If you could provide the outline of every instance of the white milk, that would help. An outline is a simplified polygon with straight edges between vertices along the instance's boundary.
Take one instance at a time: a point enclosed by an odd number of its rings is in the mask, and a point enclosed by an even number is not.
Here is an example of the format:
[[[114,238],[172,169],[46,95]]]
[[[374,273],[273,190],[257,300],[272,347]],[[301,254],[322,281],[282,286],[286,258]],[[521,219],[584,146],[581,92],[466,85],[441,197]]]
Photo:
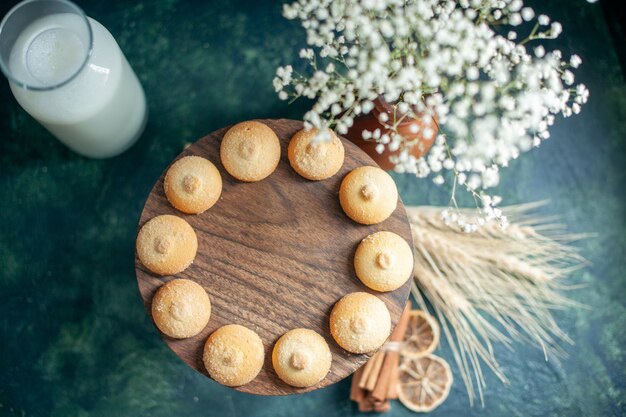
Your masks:
[[[12,92],[21,106],[61,141],[76,152],[92,158],[105,158],[119,154],[131,146],[142,133],[146,117],[146,101],[142,87],[112,35],[98,21],[88,18],[93,32],[93,49],[87,63],[73,79],[60,87],[46,91],[27,90],[10,81]],[[79,70],[85,58],[89,45],[84,45],[76,34],[85,23],[78,15],[67,13],[50,15],[34,21],[19,36],[11,52],[9,67],[15,78],[34,86],[51,86],[65,81]]]

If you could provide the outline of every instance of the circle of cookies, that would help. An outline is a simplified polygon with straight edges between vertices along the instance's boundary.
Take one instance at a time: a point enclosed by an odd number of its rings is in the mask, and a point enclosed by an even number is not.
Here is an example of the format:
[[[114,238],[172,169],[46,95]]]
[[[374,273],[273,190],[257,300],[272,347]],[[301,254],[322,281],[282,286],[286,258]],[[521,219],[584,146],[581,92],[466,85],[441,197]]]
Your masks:
[[[340,203],[347,216],[358,223],[369,225],[380,223],[388,218],[397,207],[398,193],[395,183],[389,174],[377,167],[369,166],[363,166],[353,170],[345,176],[341,184],[339,194]]]
[[[364,292],[354,292],[345,296],[334,305],[330,318],[330,328],[332,336],[341,347],[350,352],[359,354],[372,352],[380,348],[388,338],[391,330],[391,319],[390,314],[384,302],[375,296]]]
[[[322,180],[333,176],[339,171],[343,164],[345,151],[342,142],[333,132],[329,130],[330,140],[324,140],[314,141],[319,132],[318,128],[308,130],[302,129],[293,135],[288,147],[288,158],[292,167],[298,174],[307,179],[312,180]]]
[[[197,238],[194,230],[186,221],[179,217],[172,215],[160,215],[146,222],[139,231],[136,242],[137,255],[144,266],[154,273],[161,275],[172,275],[182,272],[193,262],[197,251]]]
[[[310,329],[298,328],[289,331],[280,337],[273,348],[272,357],[273,366],[280,379],[290,385],[301,388],[314,385],[322,381],[330,369],[332,361],[332,356],[328,345],[322,336]]]
[[[280,158],[281,149],[279,139],[273,130],[264,124],[256,121],[247,121],[236,124],[228,130],[221,141],[220,150],[220,157],[225,169],[235,178],[245,182],[252,182],[259,181],[267,177],[277,168]]]
[[[391,332],[391,318],[385,302],[366,292],[353,292],[334,303],[330,317],[330,332],[337,344],[350,353],[360,354],[374,352],[384,344]],[[247,384],[256,378],[263,366],[265,357],[263,343],[257,333],[241,325],[230,324],[221,327],[211,334],[204,344],[203,361],[209,376],[219,383],[233,387]],[[277,134],[268,126],[255,120],[233,125],[223,136],[219,150],[222,166],[236,179],[247,182],[261,181],[275,171],[280,161],[281,147]],[[192,263],[197,251],[197,239],[194,231],[186,221],[176,216],[162,215],[149,220],[140,230],[137,239],[137,254],[140,261],[153,273],[169,275],[181,272]],[[203,286],[186,279],[175,279],[161,286],[152,298],[152,315],[156,325],[162,333],[173,338],[187,338],[200,334],[210,320],[211,302]],[[300,388],[312,387],[324,380],[332,365],[332,354],[324,338],[313,330],[299,328],[290,330],[278,339],[272,351],[272,363],[278,377],[289,385]],[[377,232],[364,238],[355,252],[354,265],[357,276],[369,288],[379,291],[392,291],[402,286],[410,276],[413,263],[412,250],[404,239],[392,232]],[[380,223],[389,217],[397,207],[398,193],[393,179],[378,167],[362,166],[348,173],[341,183],[339,194],[340,204],[346,215],[356,222],[367,225]],[[200,214],[214,205],[222,193],[222,178],[216,166],[207,159],[197,156],[185,156],[174,162],[165,173],[163,188],[168,201],[178,210],[190,214]],[[330,178],[340,170],[344,163],[345,151],[342,141],[330,130],[330,141],[314,141],[319,131],[302,129],[294,134],[289,142],[287,155],[291,166],[302,177],[314,181]]]
[[[371,234],[364,239],[357,248],[354,259],[354,264],[356,275],[366,286],[374,290],[383,292],[396,290],[404,284],[411,276],[413,269],[413,253],[407,242],[395,233],[384,231]]]
[[[261,370],[264,360],[264,348],[260,337],[253,331],[241,325],[231,324],[221,327],[211,334],[205,343],[203,355],[203,361],[209,375],[217,382],[227,386],[238,386],[243,385],[253,380]]]
[[[199,214],[205,211],[214,205],[219,199],[222,189],[222,181],[220,173],[213,163],[206,159],[198,156],[186,156],[173,163],[167,171],[164,180],[164,191],[169,202],[177,209],[182,212],[189,214]]]
[[[203,287],[193,281],[186,279],[174,279],[161,286],[153,297],[151,309],[153,319],[159,330],[168,336],[179,339],[195,336],[205,328],[211,315],[211,304],[210,299]]]

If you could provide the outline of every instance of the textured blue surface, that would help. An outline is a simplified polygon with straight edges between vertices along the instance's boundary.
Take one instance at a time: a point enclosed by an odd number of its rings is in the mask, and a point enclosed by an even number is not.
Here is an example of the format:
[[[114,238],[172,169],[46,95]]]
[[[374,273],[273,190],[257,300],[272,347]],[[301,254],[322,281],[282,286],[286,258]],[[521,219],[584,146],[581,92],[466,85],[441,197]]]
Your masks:
[[[18,107],[5,82],[0,82],[0,415],[33,416],[339,416],[359,414],[348,398],[349,380],[310,394],[286,398],[265,398],[242,394],[216,384],[185,366],[162,342],[144,310],[136,288],[133,261],[135,229],[144,199],[163,168],[190,142],[219,127],[250,118],[301,117],[308,103],[286,104],[277,100],[270,85],[276,65],[293,62],[305,36],[296,24],[280,18],[280,4],[272,2],[219,0],[211,2],[155,1],[90,1],[79,2],[89,15],[100,21],[114,34],[145,87],[151,116],[144,136],[129,152],[108,161],[91,161],[72,154]],[[447,401],[431,415],[452,416],[603,416],[626,415],[626,263],[625,163],[626,149],[626,88],[601,9],[582,0],[538,0],[531,3],[563,24],[565,31],[557,46],[566,52],[578,52],[585,62],[578,75],[591,89],[591,99],[580,116],[558,123],[546,145],[513,163],[503,176],[500,192],[509,204],[550,198],[544,213],[559,214],[574,232],[596,232],[598,237],[580,243],[581,251],[593,264],[572,278],[585,286],[571,295],[589,306],[588,310],[558,312],[559,323],[577,343],[561,363],[545,363],[541,351],[519,344],[514,352],[501,348],[496,352],[511,382],[507,387],[487,373],[486,407],[469,408],[463,385],[457,380]],[[406,204],[446,204],[448,192],[411,177],[395,176]],[[407,416],[413,414],[394,402],[391,416]],[[438,353],[451,360],[445,342]],[[2,15],[11,5],[3,1],[0,7]]]

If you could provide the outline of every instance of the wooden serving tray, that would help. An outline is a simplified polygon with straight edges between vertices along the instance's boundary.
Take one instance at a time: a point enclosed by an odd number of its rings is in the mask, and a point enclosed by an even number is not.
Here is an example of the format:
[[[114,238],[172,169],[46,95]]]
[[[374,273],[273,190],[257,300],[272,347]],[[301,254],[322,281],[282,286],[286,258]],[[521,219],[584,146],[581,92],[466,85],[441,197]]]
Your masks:
[[[234,323],[244,325],[256,331],[263,341],[266,353],[264,366],[254,381],[235,389],[244,392],[265,395],[285,395],[310,391],[330,385],[350,375],[372,355],[349,354],[337,345],[329,332],[329,316],[334,303],[349,292],[367,291],[382,299],[390,310],[393,327],[398,321],[410,291],[410,280],[398,290],[388,293],[379,293],[368,289],[356,277],[353,266],[353,256],[359,241],[373,232],[385,230],[394,232],[401,236],[412,246],[410,226],[401,200],[392,216],[381,224],[370,226],[357,224],[346,216],[340,207],[338,193],[341,181],[348,172],[359,166],[376,164],[369,156],[349,141],[342,139],[345,149],[345,161],[341,170],[329,179],[315,182],[304,179],[291,168],[287,156],[288,143],[293,134],[304,126],[300,121],[281,119],[277,120],[259,120],[273,129],[280,139],[282,148],[281,160],[276,171],[260,182],[246,183],[236,180],[226,172],[219,158],[220,141],[229,127],[217,130],[188,147],[177,158],[194,154],[207,158],[217,166],[223,181],[223,191],[217,204],[201,215],[187,215],[174,209],[166,199],[163,188],[164,171],[147,198],[138,227],[157,215],[172,214],[182,217],[194,228],[198,238],[198,251],[194,263],[183,272],[175,276],[161,277],[151,274],[135,256],[136,273],[139,289],[148,314],[154,293],[163,283],[174,278],[186,278],[201,284],[209,294],[212,305],[212,314],[207,327],[196,337],[180,340],[161,335],[171,349],[188,365],[207,376],[202,360],[203,347],[208,335],[221,326]],[[282,382],[274,372],[271,359],[272,348],[277,339],[288,330],[301,327],[313,329],[325,338],[333,355],[332,367],[327,377],[316,386],[302,389],[292,387]]]

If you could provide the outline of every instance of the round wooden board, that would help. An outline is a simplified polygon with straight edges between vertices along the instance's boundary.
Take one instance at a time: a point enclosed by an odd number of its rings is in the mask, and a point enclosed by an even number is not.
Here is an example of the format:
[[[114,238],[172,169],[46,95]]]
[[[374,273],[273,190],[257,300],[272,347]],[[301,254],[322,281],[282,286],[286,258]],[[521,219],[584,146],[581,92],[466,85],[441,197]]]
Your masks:
[[[403,204],[399,199],[397,208],[390,218],[378,225],[366,226],[355,223],[344,214],[337,199],[341,181],[350,170],[363,165],[376,166],[375,162],[355,145],[344,139],[345,161],[341,170],[330,179],[315,182],[304,179],[291,168],[287,156],[287,146],[292,135],[303,127],[302,122],[284,119],[274,120],[259,120],[273,129],[281,140],[282,154],[277,170],[261,182],[245,183],[236,180],[225,171],[219,156],[220,141],[229,127],[215,131],[185,149],[177,158],[190,155],[202,156],[213,162],[222,175],[223,189],[220,199],[211,209],[200,215],[187,215],[177,211],[168,203],[163,190],[163,173],[148,196],[139,221],[139,227],[158,214],[173,214],[182,217],[194,228],[198,238],[198,251],[194,263],[177,276],[160,277],[149,272],[135,256],[136,273],[139,289],[148,313],[154,293],[164,282],[176,278],[186,278],[201,284],[209,294],[212,304],[212,313],[208,326],[197,336],[179,341],[161,334],[171,349],[188,365],[207,376],[202,360],[203,347],[208,335],[221,326],[233,323],[244,325],[256,331],[263,341],[266,352],[265,363],[259,375],[250,383],[234,389],[245,392],[264,395],[286,395],[310,391],[338,382],[358,369],[372,355],[357,355],[346,352],[336,344],[329,332],[329,316],[334,303],[349,292],[366,291],[376,295],[385,302],[391,314],[393,327],[397,322],[410,292],[410,280],[398,290],[388,293],[379,293],[368,289],[356,277],[353,266],[353,256],[358,243],[369,234],[383,230],[392,231],[403,237],[412,246],[411,231]],[[332,368],[326,378],[315,386],[303,389],[291,387],[278,378],[272,367],[271,352],[275,341],[288,330],[300,327],[313,329],[327,340],[333,356]]]

